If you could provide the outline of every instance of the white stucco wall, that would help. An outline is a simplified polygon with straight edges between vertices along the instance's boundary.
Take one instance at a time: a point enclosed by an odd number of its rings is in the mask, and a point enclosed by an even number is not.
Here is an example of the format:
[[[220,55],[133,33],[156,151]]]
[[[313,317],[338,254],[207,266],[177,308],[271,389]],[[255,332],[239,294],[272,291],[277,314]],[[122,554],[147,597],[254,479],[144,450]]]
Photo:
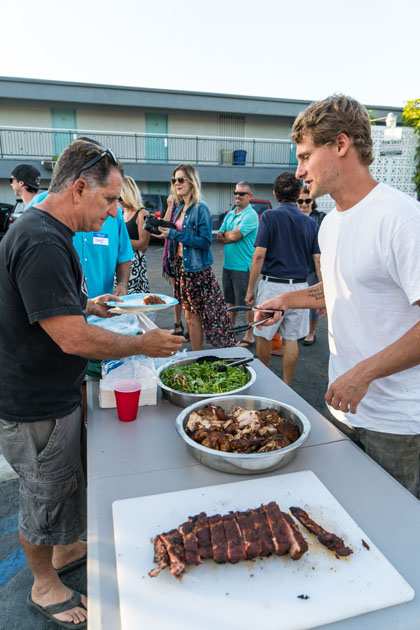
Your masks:
[[[51,127],[52,124],[50,110],[47,105],[22,103],[18,101],[0,101],[0,126],[6,126],[29,127]]]

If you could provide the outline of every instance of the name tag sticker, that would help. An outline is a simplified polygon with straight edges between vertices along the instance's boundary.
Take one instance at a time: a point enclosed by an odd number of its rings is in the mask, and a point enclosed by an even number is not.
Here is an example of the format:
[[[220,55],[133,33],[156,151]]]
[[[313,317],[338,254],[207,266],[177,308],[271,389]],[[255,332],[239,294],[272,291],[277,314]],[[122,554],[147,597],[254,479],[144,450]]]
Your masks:
[[[109,236],[103,233],[94,233],[93,236],[93,244],[96,245],[108,246],[109,244]]]

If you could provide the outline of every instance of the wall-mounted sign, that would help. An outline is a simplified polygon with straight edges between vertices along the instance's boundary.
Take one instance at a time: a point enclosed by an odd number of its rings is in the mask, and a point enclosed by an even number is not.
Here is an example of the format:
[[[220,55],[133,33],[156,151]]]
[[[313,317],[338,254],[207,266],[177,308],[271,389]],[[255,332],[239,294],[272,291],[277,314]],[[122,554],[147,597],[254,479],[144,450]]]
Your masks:
[[[380,156],[401,155],[403,150],[402,142],[390,141],[382,141],[379,152]]]

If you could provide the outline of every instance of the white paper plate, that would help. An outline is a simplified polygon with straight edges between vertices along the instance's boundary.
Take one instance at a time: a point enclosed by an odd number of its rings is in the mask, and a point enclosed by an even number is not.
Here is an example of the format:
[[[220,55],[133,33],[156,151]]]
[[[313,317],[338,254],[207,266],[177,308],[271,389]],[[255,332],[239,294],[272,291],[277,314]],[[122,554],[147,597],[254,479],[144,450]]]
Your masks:
[[[121,301],[110,301],[106,304],[111,307],[120,309],[129,312],[130,310],[143,311],[150,311],[163,310],[167,308],[175,306],[179,302],[174,297],[156,293],[135,293],[121,296]],[[165,301],[165,304],[144,304],[144,298],[149,295],[154,295]]]

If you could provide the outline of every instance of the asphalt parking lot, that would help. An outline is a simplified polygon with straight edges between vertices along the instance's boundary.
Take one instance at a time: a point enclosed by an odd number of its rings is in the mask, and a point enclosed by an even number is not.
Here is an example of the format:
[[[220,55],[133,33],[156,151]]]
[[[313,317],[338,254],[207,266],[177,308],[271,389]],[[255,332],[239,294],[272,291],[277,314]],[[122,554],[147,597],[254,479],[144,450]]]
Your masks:
[[[18,483],[13,473],[2,458],[0,453],[0,630],[54,630],[55,624],[47,622],[39,615],[30,611],[25,601],[32,584],[32,577],[18,542],[17,529],[18,495]],[[324,317],[319,324],[316,343],[309,347],[301,346],[301,353],[294,383],[294,389],[314,407],[323,414],[327,415],[323,399],[327,384],[328,349],[327,344],[326,319]],[[162,246],[155,244],[150,247],[147,253],[148,269],[152,292],[170,293],[170,284],[162,277],[161,266]],[[71,587],[86,593],[87,584],[85,568],[81,568],[66,576],[65,582]],[[214,270],[220,282],[223,262],[222,244],[213,243]],[[156,318],[156,323],[162,327],[172,328],[173,323],[173,312],[163,310]],[[273,357],[271,368],[275,373],[281,375],[281,357]]]

